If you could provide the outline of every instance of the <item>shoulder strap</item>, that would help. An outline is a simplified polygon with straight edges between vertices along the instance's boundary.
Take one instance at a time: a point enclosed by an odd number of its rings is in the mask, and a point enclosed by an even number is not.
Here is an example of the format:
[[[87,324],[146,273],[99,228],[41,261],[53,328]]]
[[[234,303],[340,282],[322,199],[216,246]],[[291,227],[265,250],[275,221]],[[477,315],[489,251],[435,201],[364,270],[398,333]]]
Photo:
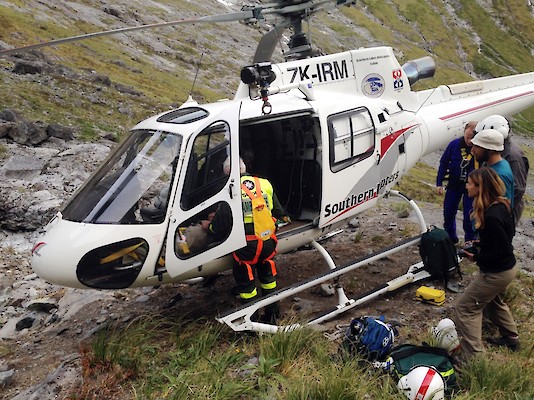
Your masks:
[[[241,186],[241,189],[247,194],[250,199],[256,198],[263,197],[263,192],[262,194],[260,183],[258,178],[254,176],[253,178],[255,183],[256,193],[257,194],[252,193],[252,191],[247,188],[242,182]]]

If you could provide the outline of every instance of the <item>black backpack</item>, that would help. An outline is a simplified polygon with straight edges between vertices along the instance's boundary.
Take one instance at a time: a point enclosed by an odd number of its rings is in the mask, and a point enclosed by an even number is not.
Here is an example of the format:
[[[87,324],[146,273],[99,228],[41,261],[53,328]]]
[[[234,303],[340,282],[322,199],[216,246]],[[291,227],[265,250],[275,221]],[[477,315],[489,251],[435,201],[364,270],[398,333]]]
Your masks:
[[[432,227],[422,234],[419,246],[419,251],[424,265],[424,269],[434,278],[443,280],[445,287],[450,279],[456,275],[461,276],[457,252],[455,246],[447,232],[442,228]]]
[[[395,347],[392,349],[386,362],[387,364],[386,368],[397,380],[406,375],[415,367],[422,366],[434,367],[440,374],[443,378],[446,384],[445,391],[447,395],[458,389],[457,376],[452,360],[448,353],[445,349],[424,345],[420,346],[409,344],[404,344]]]

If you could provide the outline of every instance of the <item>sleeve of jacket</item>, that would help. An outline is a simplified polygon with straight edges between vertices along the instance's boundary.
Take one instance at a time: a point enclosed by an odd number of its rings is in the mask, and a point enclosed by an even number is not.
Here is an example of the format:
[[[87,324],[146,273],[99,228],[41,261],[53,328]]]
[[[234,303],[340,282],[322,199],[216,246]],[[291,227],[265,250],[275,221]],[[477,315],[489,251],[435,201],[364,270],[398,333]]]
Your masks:
[[[440,162],[437,174],[436,181],[436,186],[443,186],[443,181],[447,172],[448,172],[451,157],[452,145],[452,141],[447,147],[440,160]]]
[[[274,191],[272,196],[273,200],[273,208],[271,211],[272,214],[275,218],[280,219],[285,216],[287,216],[287,214],[285,210],[277,197],[275,192]]]
[[[514,204],[519,204],[517,203],[525,193],[527,181],[527,170],[523,156],[521,151],[517,149],[518,150],[510,154],[510,158],[508,160],[514,176]]]
[[[230,207],[226,202],[222,202],[219,207],[214,216],[209,226],[208,230],[210,235],[217,241],[222,240],[228,235],[232,228],[232,213]]]

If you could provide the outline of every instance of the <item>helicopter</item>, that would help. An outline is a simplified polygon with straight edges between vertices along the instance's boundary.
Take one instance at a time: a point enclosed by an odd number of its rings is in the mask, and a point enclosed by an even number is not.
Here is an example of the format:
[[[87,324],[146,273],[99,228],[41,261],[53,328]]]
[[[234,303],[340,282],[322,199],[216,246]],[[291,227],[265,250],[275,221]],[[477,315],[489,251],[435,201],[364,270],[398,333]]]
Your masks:
[[[339,269],[319,243],[320,239],[336,233],[349,219],[375,206],[382,197],[392,194],[405,198],[416,212],[422,233],[428,228],[414,201],[393,190],[393,186],[424,156],[446,146],[453,139],[459,136],[468,121],[482,119],[492,114],[512,115],[534,105],[534,73],[455,84],[414,92],[411,87],[420,80],[434,76],[436,65],[431,57],[423,57],[400,65],[391,47],[362,48],[329,55],[316,54],[301,24],[328,6],[352,6],[356,1],[336,0],[281,1],[244,7],[239,12],[98,32],[0,51],[0,56],[106,35],[179,24],[241,21],[252,23],[273,16],[279,21],[260,40],[251,64],[240,70],[241,81],[233,99],[202,105],[190,98],[179,107],[141,121],[45,227],[32,250],[32,268],[43,279],[62,286],[79,288],[118,289],[157,285],[176,282],[194,282],[217,274],[231,267],[230,253],[246,245],[240,187],[240,159],[250,159],[249,172],[269,179],[292,222],[277,231],[278,253],[285,253],[309,244],[315,247],[328,263],[330,271],[312,280],[281,291],[219,318],[234,329],[273,331],[277,329],[249,320],[255,310],[319,283],[327,281],[373,260],[417,243],[420,238],[416,237]],[[197,246],[188,241],[189,230],[222,206],[232,214],[231,226],[223,239],[210,241]],[[406,275],[387,284],[386,291],[428,276],[419,264],[411,267]],[[287,28],[292,29],[284,62],[271,63],[272,53]],[[341,287],[337,287],[340,304],[332,314],[316,319],[317,323],[360,303],[346,298]],[[222,166],[229,159],[229,173],[225,175]],[[383,292],[377,292],[360,300],[365,301]]]

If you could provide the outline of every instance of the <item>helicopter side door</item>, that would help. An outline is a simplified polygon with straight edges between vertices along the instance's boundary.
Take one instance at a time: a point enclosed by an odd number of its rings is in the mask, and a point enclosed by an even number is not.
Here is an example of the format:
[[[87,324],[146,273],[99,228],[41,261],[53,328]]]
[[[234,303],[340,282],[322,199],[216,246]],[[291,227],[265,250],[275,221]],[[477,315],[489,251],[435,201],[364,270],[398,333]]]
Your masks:
[[[185,279],[202,276],[202,265],[227,254],[246,245],[242,212],[239,161],[239,144],[238,135],[240,102],[231,102],[229,107],[205,120],[203,128],[189,138],[185,151],[185,156],[172,209],[169,227],[167,232],[165,265],[168,273],[173,278],[179,277]],[[210,228],[211,222],[217,230]]]
[[[325,106],[326,118],[324,122],[328,135],[323,136],[324,143],[322,148],[328,148],[328,152],[324,157],[323,165],[328,165],[329,169],[325,168],[323,196],[323,210],[319,224],[320,227],[339,222],[351,215],[370,207],[376,202],[377,196],[376,188],[379,176],[379,171],[377,155],[378,147],[376,131],[370,111],[367,107],[357,107],[339,112],[333,105],[331,111]]]

